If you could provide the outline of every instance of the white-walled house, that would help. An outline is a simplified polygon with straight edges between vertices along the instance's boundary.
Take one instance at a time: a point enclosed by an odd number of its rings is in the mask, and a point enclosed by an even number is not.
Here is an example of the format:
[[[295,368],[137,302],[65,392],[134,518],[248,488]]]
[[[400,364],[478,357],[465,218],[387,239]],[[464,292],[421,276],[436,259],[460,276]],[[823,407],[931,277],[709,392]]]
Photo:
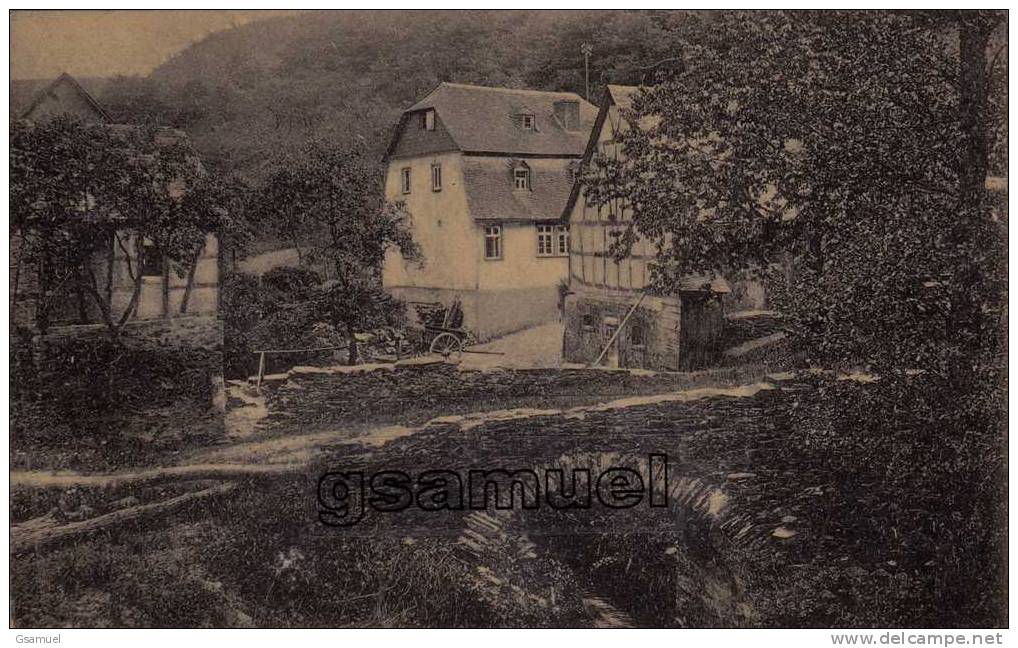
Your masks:
[[[140,286],[138,298],[130,315],[132,321],[195,317],[216,318],[218,314],[220,253],[218,238],[212,232],[206,235],[205,242],[192,267],[178,268],[150,240],[140,240],[125,233],[119,243],[109,242],[108,252],[95,260],[96,276],[106,278],[107,300],[116,319],[130,306],[136,278],[140,272]],[[56,281],[38,265],[22,263],[22,241],[12,234],[9,255],[12,301],[12,324],[32,329],[54,326],[100,323],[101,319],[98,308],[86,294],[75,291],[69,283]],[[33,123],[42,123],[66,114],[87,123],[102,124],[115,134],[143,131],[139,126],[114,123],[98,101],[74,78],[65,73],[39,89],[28,104],[19,110],[19,118]],[[188,136],[177,129],[161,127],[152,130],[153,143],[160,149],[178,145],[190,146]],[[195,154],[195,164],[202,164]]]
[[[463,306],[464,326],[481,340],[558,318],[559,286],[568,275],[568,229],[561,221],[578,160],[582,157],[597,109],[574,93],[532,91],[443,83],[403,113],[387,151],[386,198],[404,202],[412,217],[413,234],[423,253],[423,265],[405,261],[396,250],[388,253],[382,274],[385,290],[410,302],[440,302],[448,306],[457,297]]]

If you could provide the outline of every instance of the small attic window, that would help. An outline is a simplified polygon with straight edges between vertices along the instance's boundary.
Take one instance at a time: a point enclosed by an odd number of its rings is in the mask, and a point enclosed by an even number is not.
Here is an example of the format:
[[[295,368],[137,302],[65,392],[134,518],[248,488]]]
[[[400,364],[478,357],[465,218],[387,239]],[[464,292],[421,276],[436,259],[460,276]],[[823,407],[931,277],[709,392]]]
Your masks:
[[[425,130],[432,131],[435,127],[435,113],[433,109],[427,109],[422,114],[422,128]]]
[[[521,127],[525,130],[536,130],[536,120],[534,114],[521,114],[520,117],[520,121]]]

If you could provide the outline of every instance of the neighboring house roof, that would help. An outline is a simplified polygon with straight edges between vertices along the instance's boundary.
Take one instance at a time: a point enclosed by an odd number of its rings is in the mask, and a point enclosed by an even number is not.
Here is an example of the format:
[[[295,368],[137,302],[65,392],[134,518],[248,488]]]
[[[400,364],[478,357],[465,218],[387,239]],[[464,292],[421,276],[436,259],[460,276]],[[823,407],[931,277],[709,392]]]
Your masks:
[[[86,107],[94,117],[102,121],[110,122],[109,115],[83,84],[67,73],[63,73],[54,80],[48,82],[39,80],[11,81],[10,90],[11,112],[23,119],[31,119],[35,113],[45,110],[47,102],[55,102],[59,105],[65,101],[60,94],[66,90]],[[104,79],[90,79],[90,85],[96,90],[108,81]],[[58,108],[49,108],[45,114],[52,115],[57,114]],[[68,112],[79,112],[72,106],[66,106]]]
[[[21,117],[37,95],[53,83],[53,79],[20,79],[18,80],[10,80],[9,89],[10,115],[17,117]]]
[[[606,92],[614,104],[622,108],[627,109],[632,107],[633,100],[641,89],[639,86],[630,86],[610,84],[606,86]]]
[[[385,157],[392,154],[403,132],[409,117],[424,110],[433,109],[453,141],[457,149],[465,153],[545,156],[550,157],[579,157],[583,153],[597,108],[574,93],[525,90],[467,85],[444,82],[403,113]],[[579,125],[569,131],[555,116],[555,102],[576,101],[579,107]],[[525,130],[518,123],[519,115],[535,115],[536,130]]]
[[[69,74],[63,73],[53,81],[33,80],[10,81],[11,111],[23,119],[34,121],[56,116],[65,112],[88,118],[87,121],[97,121],[111,132],[117,134],[151,134],[153,142],[158,149],[168,149],[179,144],[190,149],[189,158],[201,172],[204,168],[186,133],[180,130],[168,127],[150,127],[132,124],[121,124],[113,123],[106,111],[85,87]],[[96,78],[86,80],[94,88],[101,88],[109,79]]]
[[[601,132],[610,109],[617,106],[622,109],[629,109],[632,105],[633,98],[641,91],[641,87],[608,84],[606,88],[592,128],[587,139],[580,166],[587,166],[597,148]],[[572,184],[562,214],[562,219],[567,222],[582,188],[580,181]]]
[[[686,276],[679,280],[679,291],[686,292],[703,292],[708,291],[720,294],[726,294],[731,292],[731,288],[726,279],[719,277],[712,278],[701,275]]]
[[[515,190],[512,180],[513,165],[504,158],[479,156],[466,156],[463,160],[464,185],[470,214],[474,220],[521,221],[542,221],[557,220],[559,209],[568,196],[572,182],[572,177],[569,160],[543,161],[539,168],[531,167],[531,188],[527,190]]]

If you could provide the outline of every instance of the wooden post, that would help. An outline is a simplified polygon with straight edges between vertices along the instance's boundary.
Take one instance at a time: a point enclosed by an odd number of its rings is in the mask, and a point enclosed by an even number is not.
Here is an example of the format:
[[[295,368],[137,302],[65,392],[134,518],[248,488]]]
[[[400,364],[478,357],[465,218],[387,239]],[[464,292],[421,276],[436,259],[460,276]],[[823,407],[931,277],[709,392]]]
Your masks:
[[[264,351],[259,352],[259,364],[257,377],[256,382],[256,389],[260,390],[260,386],[262,382],[263,377],[265,368],[265,359],[266,355]]]
[[[169,290],[170,276],[170,260],[164,256],[163,259],[162,295],[162,318],[168,318],[171,316],[170,311],[170,294]]]

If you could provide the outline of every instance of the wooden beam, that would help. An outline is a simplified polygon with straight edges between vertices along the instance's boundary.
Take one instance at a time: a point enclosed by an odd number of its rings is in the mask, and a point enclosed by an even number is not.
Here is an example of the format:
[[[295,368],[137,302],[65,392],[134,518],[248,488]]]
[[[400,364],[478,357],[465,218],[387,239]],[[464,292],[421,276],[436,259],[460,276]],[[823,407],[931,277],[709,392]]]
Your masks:
[[[590,366],[598,365],[602,360],[609,349],[615,341],[623,328],[642,301],[646,295],[646,293],[641,293],[640,298],[634,303],[618,326],[613,334],[595,361]]]
[[[191,503],[232,492],[237,486],[236,482],[228,482],[203,490],[185,494],[160,502],[132,507],[116,511],[85,520],[62,525],[52,516],[46,516],[11,527],[11,554],[26,553],[86,535],[117,525],[171,512]]]

